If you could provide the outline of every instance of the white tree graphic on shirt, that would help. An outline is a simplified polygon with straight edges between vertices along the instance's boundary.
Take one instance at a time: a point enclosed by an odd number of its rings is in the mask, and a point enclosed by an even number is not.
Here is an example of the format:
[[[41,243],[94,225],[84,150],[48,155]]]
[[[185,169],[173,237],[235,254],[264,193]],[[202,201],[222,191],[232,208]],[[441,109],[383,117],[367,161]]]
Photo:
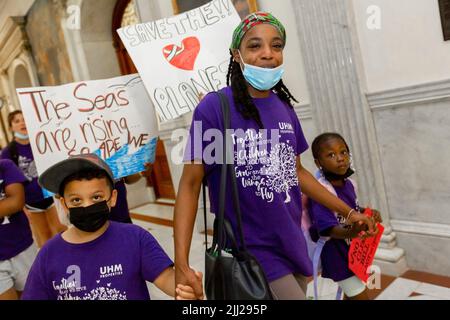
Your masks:
[[[122,293],[118,290],[114,288],[104,287],[99,287],[92,290],[91,291],[91,292],[84,295],[83,300],[127,300],[127,298],[125,292]]]
[[[278,193],[285,192],[286,194],[286,198],[285,203],[289,203],[291,200],[289,193],[290,187],[298,185],[298,180],[295,168],[296,166],[296,161],[293,147],[284,143],[280,143],[272,147],[269,156],[269,163],[266,167],[267,180],[266,181],[266,186],[270,189]]]

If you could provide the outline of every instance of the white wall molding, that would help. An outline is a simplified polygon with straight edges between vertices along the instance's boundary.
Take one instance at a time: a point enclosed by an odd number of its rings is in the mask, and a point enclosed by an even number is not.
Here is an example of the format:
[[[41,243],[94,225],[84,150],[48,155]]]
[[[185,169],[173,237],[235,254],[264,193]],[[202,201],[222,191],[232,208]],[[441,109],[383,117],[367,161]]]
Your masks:
[[[370,106],[372,110],[388,109],[390,108],[414,105],[418,103],[431,102],[435,102],[450,99],[450,79],[445,80],[406,87],[371,93],[366,94]]]
[[[414,234],[439,237],[450,238],[450,224],[442,224],[422,222],[403,220],[399,220],[393,219],[395,220],[391,220],[391,225],[393,229],[397,232],[411,233]]]

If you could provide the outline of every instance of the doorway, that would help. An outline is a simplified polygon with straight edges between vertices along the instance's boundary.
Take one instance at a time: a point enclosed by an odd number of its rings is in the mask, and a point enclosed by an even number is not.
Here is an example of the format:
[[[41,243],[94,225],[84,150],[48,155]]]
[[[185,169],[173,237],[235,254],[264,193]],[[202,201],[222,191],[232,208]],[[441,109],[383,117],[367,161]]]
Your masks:
[[[132,74],[138,72],[134,64],[116,31],[118,29],[125,26],[140,23],[139,18],[136,13],[134,0],[118,0],[113,13],[112,27],[113,43],[118,59],[122,75]],[[169,167],[168,161],[163,142],[158,138],[155,161],[151,175],[147,177],[147,185],[153,187],[154,189],[157,202],[164,199],[175,200],[175,193]]]

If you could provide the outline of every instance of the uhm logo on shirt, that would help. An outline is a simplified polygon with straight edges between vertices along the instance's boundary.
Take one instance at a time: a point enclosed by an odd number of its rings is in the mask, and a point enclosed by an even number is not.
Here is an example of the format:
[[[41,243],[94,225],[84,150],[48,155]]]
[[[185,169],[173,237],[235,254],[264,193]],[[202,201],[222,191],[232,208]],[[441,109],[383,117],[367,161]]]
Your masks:
[[[124,274],[123,273],[123,269],[121,264],[115,264],[113,265],[100,267],[100,278],[104,278],[116,276]]]
[[[283,122],[279,122],[279,128],[282,133],[293,133],[294,131],[293,127],[291,123]]]

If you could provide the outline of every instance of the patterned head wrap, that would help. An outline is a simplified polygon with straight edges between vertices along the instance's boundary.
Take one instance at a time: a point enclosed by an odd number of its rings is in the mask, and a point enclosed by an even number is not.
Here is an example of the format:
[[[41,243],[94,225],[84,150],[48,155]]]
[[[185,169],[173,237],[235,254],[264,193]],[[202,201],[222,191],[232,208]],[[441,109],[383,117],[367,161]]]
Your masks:
[[[276,27],[280,35],[284,42],[286,42],[286,34],[285,29],[281,22],[271,14],[267,12],[257,12],[249,14],[246,18],[244,18],[241,22],[236,28],[233,33],[232,43],[231,44],[230,49],[238,49],[244,36],[247,31],[256,25],[264,23],[274,25],[272,26]]]

